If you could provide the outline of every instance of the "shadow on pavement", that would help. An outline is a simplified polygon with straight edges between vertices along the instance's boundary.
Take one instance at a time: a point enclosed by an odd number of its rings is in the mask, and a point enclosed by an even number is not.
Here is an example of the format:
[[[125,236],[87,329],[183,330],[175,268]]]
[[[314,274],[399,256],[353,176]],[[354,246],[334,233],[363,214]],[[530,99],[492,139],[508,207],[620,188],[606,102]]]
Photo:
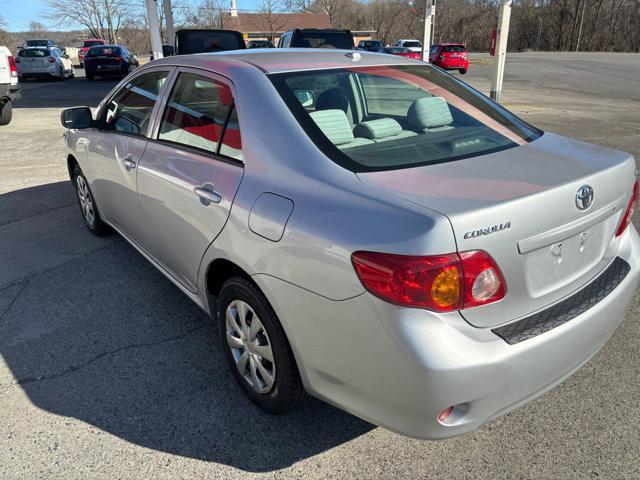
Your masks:
[[[212,321],[119,236],[95,238],[83,227],[70,182],[61,182],[0,195],[0,273],[0,351],[16,382],[36,407],[55,414],[76,418],[127,441],[151,449],[233,466],[242,470],[259,472],[279,469],[332,448],[371,430],[374,426],[312,398],[301,409],[287,416],[276,417],[261,413],[243,395],[227,368]]]
[[[99,78],[91,82],[82,76],[78,76],[74,79],[68,79],[64,81],[58,81],[46,79],[38,80],[33,79],[26,82],[21,82],[21,98],[15,101],[14,108],[67,108],[82,105],[95,107],[120,80],[108,78],[103,79]]]

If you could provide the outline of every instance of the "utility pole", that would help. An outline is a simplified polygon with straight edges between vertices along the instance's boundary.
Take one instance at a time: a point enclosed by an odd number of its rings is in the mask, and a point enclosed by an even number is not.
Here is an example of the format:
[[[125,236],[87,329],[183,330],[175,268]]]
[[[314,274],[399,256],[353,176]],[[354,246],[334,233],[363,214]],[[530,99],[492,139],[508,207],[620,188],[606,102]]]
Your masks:
[[[512,0],[500,0],[497,35],[496,40],[496,53],[494,61],[494,67],[490,95],[493,100],[500,101],[503,81],[509,28]]]
[[[163,58],[162,45],[158,15],[157,4],[155,0],[145,0],[145,1],[149,23],[149,28],[151,40],[151,47],[153,58],[158,59]]]
[[[171,0],[163,0],[163,6],[165,15],[165,19],[167,32],[167,43],[170,45],[175,47],[175,33],[171,2]]]
[[[422,59],[425,63],[429,61],[429,52],[431,44],[432,32],[432,23],[433,17],[435,13],[435,0],[425,0],[425,6],[424,23],[422,45]]]

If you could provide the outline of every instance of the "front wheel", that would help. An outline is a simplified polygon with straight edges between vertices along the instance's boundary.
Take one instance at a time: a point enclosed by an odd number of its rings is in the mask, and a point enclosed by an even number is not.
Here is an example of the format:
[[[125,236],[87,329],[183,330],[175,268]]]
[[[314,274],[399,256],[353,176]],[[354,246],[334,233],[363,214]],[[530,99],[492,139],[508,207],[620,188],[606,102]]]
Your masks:
[[[235,379],[252,402],[265,411],[272,414],[284,414],[298,407],[306,396],[292,351],[280,322],[266,298],[254,284],[243,278],[235,277],[227,281],[223,286],[217,302],[217,317],[221,343]]]
[[[107,224],[103,222],[99,213],[92,193],[90,190],[88,182],[82,171],[77,164],[74,170],[74,180],[73,182],[85,224],[92,233],[98,236],[104,236],[109,234],[112,230]]]
[[[0,103],[0,126],[8,125],[11,121],[12,117],[12,103],[10,100],[4,104]]]

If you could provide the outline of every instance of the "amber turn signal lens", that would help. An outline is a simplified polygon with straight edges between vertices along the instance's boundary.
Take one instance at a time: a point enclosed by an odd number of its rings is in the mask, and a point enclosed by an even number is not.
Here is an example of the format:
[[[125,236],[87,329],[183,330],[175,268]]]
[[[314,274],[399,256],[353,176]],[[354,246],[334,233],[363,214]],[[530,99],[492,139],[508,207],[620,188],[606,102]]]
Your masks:
[[[431,297],[435,304],[442,308],[451,307],[458,304],[460,297],[460,289],[461,285],[460,278],[460,273],[457,266],[450,266],[443,269],[434,279],[431,286]]]

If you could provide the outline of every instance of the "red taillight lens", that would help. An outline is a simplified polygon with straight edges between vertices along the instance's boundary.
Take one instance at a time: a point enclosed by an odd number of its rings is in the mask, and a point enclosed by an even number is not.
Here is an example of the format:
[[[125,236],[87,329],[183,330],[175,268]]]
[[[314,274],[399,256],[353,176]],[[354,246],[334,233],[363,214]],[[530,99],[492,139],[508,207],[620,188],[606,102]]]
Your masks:
[[[497,265],[487,253],[479,251],[466,252],[432,256],[409,256],[369,252],[357,252],[352,255],[352,261],[360,279],[367,290],[382,299],[391,303],[403,306],[422,308],[443,312],[473,307],[497,301],[504,297],[506,291],[503,278]]]
[[[16,62],[19,62],[19,59],[14,59],[14,57],[12,56],[8,56],[8,60],[10,72],[11,77],[17,77],[17,71]]]
[[[49,57],[48,60],[49,63],[55,63],[55,58],[53,57]]]
[[[634,214],[637,208],[639,188],[637,179],[634,184],[631,197],[627,208],[622,219],[622,221],[616,233],[616,236],[620,236],[626,229],[631,222]]]

